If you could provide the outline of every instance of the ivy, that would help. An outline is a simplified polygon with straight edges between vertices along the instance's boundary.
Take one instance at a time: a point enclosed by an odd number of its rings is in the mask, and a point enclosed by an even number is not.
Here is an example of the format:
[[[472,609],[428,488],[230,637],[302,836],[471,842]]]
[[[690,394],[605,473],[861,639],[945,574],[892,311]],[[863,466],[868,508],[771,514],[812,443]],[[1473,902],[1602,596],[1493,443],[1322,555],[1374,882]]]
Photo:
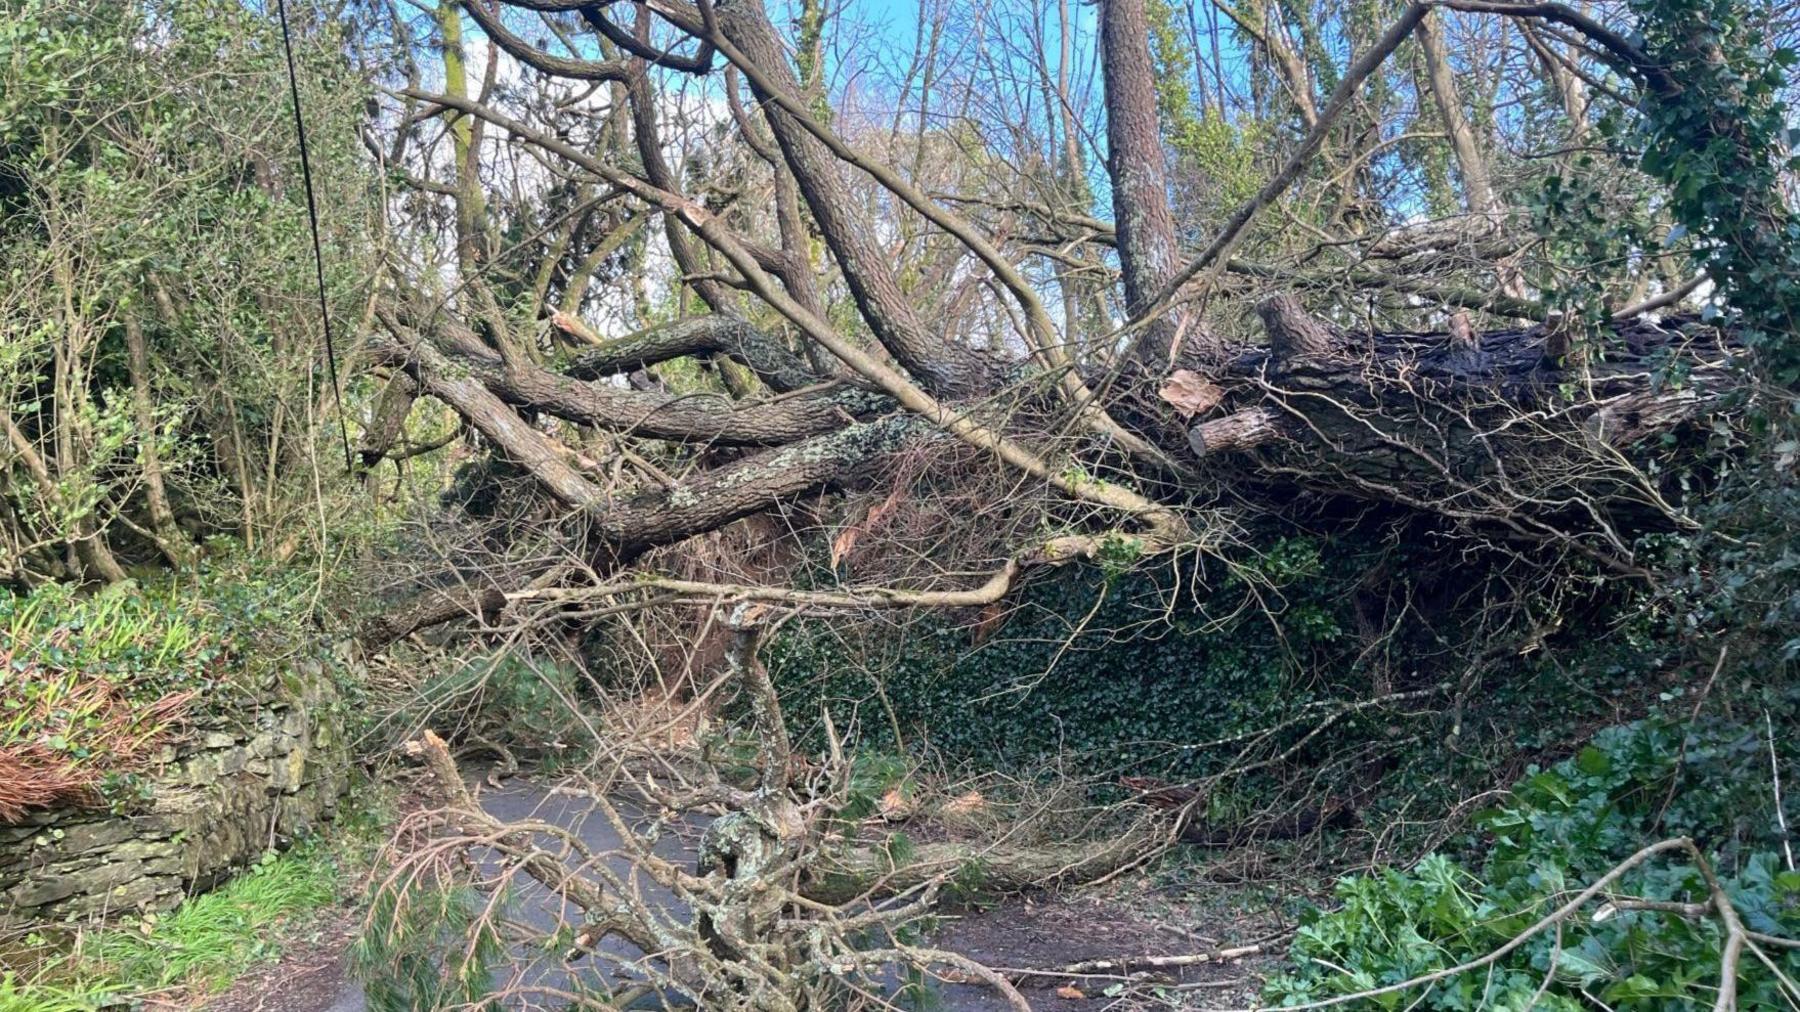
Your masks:
[[[1068,571],[1028,586],[1013,615],[990,637],[966,619],[924,615],[902,635],[863,643],[845,643],[823,625],[792,627],[772,645],[770,663],[790,720],[801,725],[828,708],[838,729],[857,728],[860,748],[894,751],[926,741],[947,760],[1020,770],[1043,768],[1069,756],[1093,769],[1117,767],[1165,772],[1200,769],[1203,758],[1183,751],[1179,743],[1206,740],[1313,697],[1298,681],[1299,666],[1343,670],[1348,656],[1329,637],[1314,641],[1311,619],[1286,630],[1290,638],[1284,645],[1273,624],[1256,609],[1250,586],[1221,569],[1182,573],[1131,567],[1141,549],[1129,537],[1103,541],[1101,566]],[[1348,554],[1322,575],[1288,585],[1282,615],[1342,611],[1341,590],[1353,576]],[[1313,547],[1275,550],[1254,579],[1282,578],[1294,554],[1317,557]],[[1205,610],[1180,597],[1186,579],[1215,585]],[[1208,618],[1242,612],[1221,625]]]
[[[1548,769],[1532,769],[1501,804],[1478,819],[1480,835],[1463,846],[1476,861],[1434,853],[1409,870],[1390,869],[1344,879],[1335,888],[1336,910],[1309,913],[1295,938],[1290,971],[1272,978],[1267,996],[1277,1004],[1293,1005],[1395,984],[1483,957],[1526,930],[1549,910],[1650,842],[1684,833],[1695,839],[1724,878],[1725,887],[1749,929],[1787,938],[1800,933],[1800,878],[1780,858],[1780,832],[1768,786],[1771,746],[1790,779],[1800,758],[1793,733],[1767,737],[1761,722],[1703,721],[1693,726],[1659,717],[1604,730],[1574,756]],[[1344,1006],[1351,1009],[1494,1010],[1557,1009],[1675,1010],[1710,1006],[1716,992],[1722,934],[1715,920],[1596,904],[1564,922],[1561,932],[1545,931],[1486,969]],[[1710,895],[1698,869],[1678,858],[1641,865],[1621,880],[1613,894],[1664,902],[1701,903]],[[1739,1008],[1786,1008],[1779,980],[1748,959],[1739,970]],[[1790,977],[1800,970],[1800,951],[1769,950]]]
[[[1456,641],[1470,633],[1454,611],[1396,618],[1381,609],[1453,594],[1479,596],[1460,566],[1454,576],[1435,574],[1430,543],[1406,538],[1395,548],[1367,531],[1329,539],[1288,530],[1261,534],[1259,548],[1232,567],[1213,559],[1156,567],[1126,565],[1134,553],[1128,538],[1113,542],[1098,566],[1068,569],[1030,583],[1006,604],[1007,616],[926,614],[899,628],[795,622],[769,645],[768,662],[799,747],[824,750],[824,710],[851,748],[1024,774],[1055,768],[1090,773],[1191,777],[1220,772],[1234,757],[1195,745],[1280,724],[1311,704],[1326,706],[1429,683],[1468,663]],[[1547,663],[1516,666],[1484,690],[1480,706],[1493,708],[1494,722],[1468,715],[1471,736],[1452,771],[1439,756],[1430,765],[1395,764],[1394,775],[1406,779],[1427,768],[1436,779],[1407,789],[1454,792],[1458,783],[1491,783],[1489,751],[1512,756],[1575,739],[1598,718],[1567,698],[1567,670]],[[1587,669],[1581,699],[1609,713],[1623,684],[1640,681],[1646,661],[1614,639],[1576,644]],[[1334,723],[1296,762],[1328,762],[1341,746],[1407,738],[1394,715],[1374,710]],[[1370,598],[1370,573],[1396,573],[1387,605]],[[1279,775],[1244,788],[1280,790]],[[1418,727],[1429,740],[1441,740],[1445,728]],[[1529,730],[1532,740],[1514,740],[1505,729]],[[1591,606],[1564,599],[1572,614]],[[1428,711],[1406,719],[1431,723]]]
[[[1776,47],[1765,27],[1769,5],[1735,0],[1630,0],[1628,6],[1638,19],[1644,48],[1660,76],[1649,82],[1629,132],[1614,118],[1604,122],[1614,137],[1641,143],[1640,168],[1666,186],[1670,213],[1693,242],[1693,254],[1717,285],[1720,299],[1735,311],[1744,342],[1758,353],[1769,378],[1787,388],[1800,382],[1800,344],[1794,333],[1800,321],[1800,224],[1782,199],[1782,173],[1800,167],[1800,160],[1788,154],[1794,136],[1781,93],[1798,58],[1793,49]]]

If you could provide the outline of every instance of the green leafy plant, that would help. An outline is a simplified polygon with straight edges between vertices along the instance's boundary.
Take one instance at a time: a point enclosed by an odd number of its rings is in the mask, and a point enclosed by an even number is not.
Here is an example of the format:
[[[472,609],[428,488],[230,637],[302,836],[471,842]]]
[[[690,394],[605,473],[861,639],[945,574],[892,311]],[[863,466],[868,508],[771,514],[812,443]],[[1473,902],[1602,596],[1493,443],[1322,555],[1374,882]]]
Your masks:
[[[1723,299],[1735,312],[1746,343],[1760,352],[1767,375],[1784,388],[1800,383],[1800,342],[1794,339],[1800,323],[1800,226],[1784,199],[1783,174],[1800,166],[1791,152],[1792,138],[1782,94],[1800,54],[1777,43],[1769,33],[1770,5],[1732,0],[1633,0],[1628,5],[1639,21],[1642,47],[1657,67],[1645,82],[1646,97],[1631,119],[1614,118],[1603,123],[1615,136],[1641,143],[1643,171],[1667,186],[1670,213],[1693,241],[1693,255],[1719,287]]]
[[[470,652],[447,663],[382,718],[387,731],[403,738],[415,734],[418,728],[431,727],[451,737],[552,762],[579,754],[581,744],[589,738],[583,707],[592,697],[579,671],[562,662],[529,653],[508,650]]]
[[[0,584],[24,590],[50,580],[117,583],[131,576],[193,565],[218,534],[269,547],[324,512],[293,509],[318,496],[307,443],[333,435],[309,407],[319,386],[320,332],[315,314],[271,311],[316,298],[279,30],[272,16],[229,0],[170,0],[96,5],[57,0],[20,0],[0,20],[0,414],[7,418],[8,467],[0,471],[0,491],[10,504],[0,522],[13,550],[0,559]],[[366,271],[362,246],[373,205],[352,129],[367,89],[350,77],[341,37],[292,3],[298,23],[293,46],[311,130],[313,182],[324,216],[328,296],[345,314]]]
[[[1777,740],[1762,726],[1719,721],[1686,724],[1655,718],[1605,730],[1571,759],[1520,780],[1504,803],[1478,819],[1483,835],[1467,846],[1479,863],[1433,854],[1408,871],[1392,869],[1340,881],[1336,909],[1308,914],[1294,942],[1291,969],[1271,981],[1267,997],[1285,1005],[1364,992],[1456,967],[1500,949],[1548,913],[1650,843],[1674,836],[1692,837],[1715,869],[1747,929],[1779,937],[1800,936],[1800,876],[1784,865],[1769,778],[1770,748],[1790,778],[1800,759],[1792,734]],[[1518,947],[1488,968],[1358,1001],[1352,1007],[1395,1009],[1587,1009],[1598,1001],[1613,1009],[1669,1010],[1710,1005],[1716,992],[1724,933],[1718,919],[1691,912],[1711,896],[1701,869],[1679,852],[1629,870],[1604,897]],[[1740,1008],[1785,1007],[1780,980],[1748,959],[1738,969]],[[1771,948],[1769,954],[1790,978],[1800,967],[1796,950]]]

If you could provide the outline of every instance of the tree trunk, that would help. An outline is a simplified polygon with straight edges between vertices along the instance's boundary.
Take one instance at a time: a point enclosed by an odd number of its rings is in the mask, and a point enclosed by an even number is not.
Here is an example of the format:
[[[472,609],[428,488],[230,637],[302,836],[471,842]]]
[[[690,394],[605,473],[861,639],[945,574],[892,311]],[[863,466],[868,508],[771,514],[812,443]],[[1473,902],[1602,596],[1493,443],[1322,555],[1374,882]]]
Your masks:
[[[1107,117],[1108,166],[1127,317],[1135,317],[1143,312],[1177,269],[1179,253],[1168,197],[1168,185],[1160,130],[1154,69],[1150,54],[1144,0],[1102,0],[1100,7],[1101,48]],[[1174,319],[1165,314],[1149,322],[1134,341],[1133,356],[1152,372],[1158,372],[1175,357],[1179,328]]]
[[[157,441],[158,436],[153,413],[153,399],[149,384],[149,361],[147,344],[140,324],[136,317],[127,315],[124,330],[128,353],[128,368],[132,382],[134,420],[138,428],[139,457],[150,521],[150,530],[154,533],[157,546],[171,564],[180,567],[191,556],[191,548],[184,533],[177,525],[166,492]]]

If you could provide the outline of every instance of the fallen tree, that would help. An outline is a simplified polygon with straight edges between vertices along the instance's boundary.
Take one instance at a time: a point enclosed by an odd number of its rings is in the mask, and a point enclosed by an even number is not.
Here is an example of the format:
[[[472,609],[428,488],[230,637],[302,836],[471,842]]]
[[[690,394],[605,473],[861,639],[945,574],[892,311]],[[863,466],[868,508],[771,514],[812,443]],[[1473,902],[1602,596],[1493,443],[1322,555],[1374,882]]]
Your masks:
[[[669,918],[594,854],[542,855],[543,830],[487,820],[459,788],[440,743],[425,742],[462,848],[487,847],[585,912],[576,957],[617,936],[647,983],[732,1007],[819,1008],[868,983],[872,966],[957,964],[954,955],[863,943],[920,915],[968,868],[1002,890],[1113,875],[1177,842],[1230,846],[1242,837],[1200,822],[1210,784],[1187,784],[1176,815],[1131,814],[1104,843],[931,840],[902,858],[847,824],[848,760],[798,756],[755,646],[767,616],[967,608],[978,638],[1003,620],[1005,598],[1037,569],[1092,562],[1110,577],[1148,558],[1199,552],[1225,559],[1261,520],[1303,517],[1329,533],[1379,515],[1397,536],[1443,537],[1508,574],[1444,594],[1484,614],[1438,640],[1440,667],[1531,648],[1529,609],[1486,599],[1489,585],[1554,583],[1571,573],[1642,577],[1641,538],[1694,527],[1683,500],[1733,447],[1712,435],[1764,400],[1740,319],[1691,316],[1688,264],[1577,306],[1539,282],[1562,270],[1506,207],[1458,89],[1433,5],[1413,4],[1351,40],[1323,95],[1303,71],[1281,74],[1300,123],[1275,146],[1271,171],[1203,222],[1182,221],[1163,158],[1172,142],[1144,2],[1107,0],[1098,11],[1112,223],[1095,219],[1072,114],[1038,199],[1019,202],[983,174],[1013,151],[919,117],[910,142],[829,108],[812,38],[796,61],[761,3],[465,2],[443,9],[474,20],[493,43],[487,81],[477,87],[448,62],[441,89],[416,73],[388,93],[401,141],[447,142],[457,154],[439,191],[456,213],[455,285],[409,270],[376,298],[363,351],[399,390],[369,427],[364,461],[386,458],[419,394],[447,404],[490,458],[464,478],[506,485],[504,518],[477,531],[484,554],[414,562],[423,590],[368,622],[363,641],[375,649],[434,625],[471,617],[494,639],[585,637],[606,619],[658,609],[694,624],[679,674],[656,682],[674,703],[713,713],[719,685],[736,686],[731,765],[755,784],[707,773],[687,794],[643,779],[635,787],[655,810],[708,812],[695,868],[670,862],[598,793],[636,871],[679,895],[694,916]],[[1378,192],[1372,167],[1395,138],[1364,105],[1423,30],[1426,98],[1448,128],[1464,186],[1447,221],[1416,223],[1413,199]],[[1558,5],[1457,5],[1526,20],[1616,68],[1626,100],[1674,101],[1657,53]],[[661,223],[666,264],[631,263],[630,310],[588,298],[591,203],[604,198]],[[1482,665],[1410,672],[1369,698],[1446,697],[1457,711]],[[478,149],[505,161],[511,179],[553,176],[541,208],[486,201]],[[1250,738],[1265,753],[1229,766],[1267,771],[1297,757],[1318,731]],[[1355,816],[1342,798],[1260,829],[1298,837]],[[671,111],[671,95],[690,81],[725,98],[717,123]],[[641,280],[665,265],[670,305],[653,309]],[[1262,28],[1255,43],[1284,67],[1282,33]],[[518,64],[518,85],[498,85],[497,51]],[[1021,1002],[1002,974],[959,966]],[[1257,581],[1254,567],[1226,562],[1226,578]],[[626,649],[657,653],[635,625]],[[1620,262],[1661,258],[1640,242]],[[1497,642],[1466,651],[1468,628]]]
[[[1221,495],[1277,512],[1298,494],[1352,513],[1375,506],[1437,517],[1451,529],[1557,557],[1572,550],[1619,574],[1637,573],[1636,538],[1686,525],[1659,458],[1704,447],[1680,435],[1757,398],[1730,332],[1683,316],[1655,317],[1680,297],[1650,298],[1601,324],[1549,312],[1544,322],[1520,329],[1503,314],[1541,315],[1519,291],[1515,244],[1500,243],[1492,276],[1507,291],[1481,299],[1396,283],[1413,316],[1443,328],[1424,332],[1349,327],[1343,307],[1308,307],[1280,289],[1307,290],[1306,273],[1259,267],[1261,341],[1221,337],[1216,276],[1255,220],[1309,172],[1325,138],[1365,84],[1423,23],[1425,7],[1410,7],[1349,66],[1285,163],[1185,265],[1178,263],[1165,185],[1114,185],[1115,217],[1138,224],[1107,236],[1105,222],[1044,213],[1044,228],[1082,231],[1066,248],[1104,240],[1119,251],[1130,321],[1115,335],[1062,332],[1001,238],[895,172],[806,108],[805,92],[757,5],[644,7],[630,26],[604,5],[513,3],[551,19],[566,11],[622,52],[601,61],[547,53],[479,3],[462,6],[548,89],[566,81],[613,82],[635,129],[616,153],[573,142],[569,114],[514,111],[463,90],[399,92],[414,126],[438,117],[499,134],[576,177],[587,191],[620,194],[663,216],[672,254],[707,311],[612,339],[571,310],[539,301],[538,326],[578,347],[559,367],[547,363],[477,270],[462,281],[471,294],[433,306],[403,290],[377,314],[369,355],[444,402],[578,521],[585,556],[607,570],[756,513],[866,480],[891,455],[961,442],[1059,501],[1048,509],[1083,517],[1051,546],[1013,546],[1009,556],[1037,563],[1095,557],[1107,539],[1127,539],[1140,556],[1200,542],[1181,510]],[[722,58],[732,93],[747,84],[761,117],[737,106],[732,126],[773,179],[778,247],[757,236],[758,217],[718,213],[685,191],[664,157],[653,86],[657,75],[709,76]],[[873,238],[878,230],[850,184],[864,178],[994,281],[1012,334],[976,345],[928,324]],[[1132,1],[1108,5],[1123,28],[1102,37],[1111,128],[1120,178],[1154,146],[1157,118]],[[812,228],[829,250],[854,322],[830,318],[792,243]],[[460,613],[436,594],[369,627],[372,644]],[[712,364],[726,390],[676,393],[660,387],[655,370],[695,358]],[[1585,21],[1521,10],[1592,34],[1611,59],[1649,66],[1655,60]],[[1417,241],[1394,234],[1367,245],[1372,258],[1402,265]],[[497,606],[487,592],[460,598],[464,614]],[[1491,193],[1468,227],[1492,233]],[[404,424],[383,416],[371,429],[391,440]],[[675,45],[649,42],[658,22],[674,33]],[[378,439],[363,451],[369,461],[387,452]]]

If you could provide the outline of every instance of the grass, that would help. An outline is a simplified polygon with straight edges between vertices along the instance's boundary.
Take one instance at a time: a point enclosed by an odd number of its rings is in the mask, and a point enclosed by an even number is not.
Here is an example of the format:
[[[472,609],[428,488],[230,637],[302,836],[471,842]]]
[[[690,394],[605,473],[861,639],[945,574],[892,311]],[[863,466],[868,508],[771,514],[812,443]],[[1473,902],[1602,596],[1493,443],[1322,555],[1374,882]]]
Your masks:
[[[116,994],[98,986],[78,987],[64,987],[40,983],[32,984],[22,983],[14,973],[0,974],[0,1012],[88,1012],[116,1000]]]
[[[338,894],[338,867],[314,844],[278,857],[272,856],[220,889],[192,898],[162,919],[147,915],[137,930],[123,929],[102,932],[89,941],[82,956],[103,967],[114,980],[137,988],[159,990],[178,988],[212,991],[224,986],[251,966],[279,953],[271,928],[331,904]]]
[[[151,915],[79,935],[68,952],[45,963],[29,975],[10,974],[0,979],[0,1012],[84,1012],[124,1004],[135,1005],[150,996],[203,995],[220,991],[254,965],[278,957],[282,930],[332,904],[339,895],[340,872],[337,858],[318,842],[309,842],[281,855],[272,855],[217,890],[190,898],[165,916]]]

